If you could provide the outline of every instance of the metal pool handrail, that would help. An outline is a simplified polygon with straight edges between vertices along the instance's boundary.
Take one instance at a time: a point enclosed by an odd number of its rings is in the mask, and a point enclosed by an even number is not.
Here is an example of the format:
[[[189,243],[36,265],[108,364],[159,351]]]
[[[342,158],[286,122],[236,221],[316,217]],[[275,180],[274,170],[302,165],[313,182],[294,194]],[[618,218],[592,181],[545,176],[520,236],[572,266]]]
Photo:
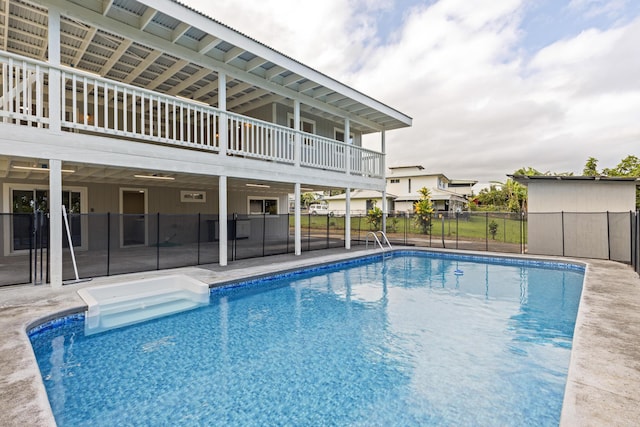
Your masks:
[[[381,242],[381,241],[378,237],[378,232],[381,236],[383,241],[385,242],[389,249],[393,249],[386,235],[383,231],[377,231],[375,232],[371,231],[367,233],[365,243],[365,248],[368,249],[369,237],[369,235],[372,235],[382,251],[385,251],[385,246],[384,248]]]

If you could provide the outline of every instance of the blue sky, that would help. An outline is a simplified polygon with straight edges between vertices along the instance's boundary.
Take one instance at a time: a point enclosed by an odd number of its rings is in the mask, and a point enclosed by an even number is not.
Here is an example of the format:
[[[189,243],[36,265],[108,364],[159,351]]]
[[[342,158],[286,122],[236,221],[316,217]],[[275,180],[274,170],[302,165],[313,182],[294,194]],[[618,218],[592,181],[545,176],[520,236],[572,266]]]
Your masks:
[[[580,173],[588,157],[597,157],[600,168],[612,167],[629,154],[640,156],[640,0],[328,0],[302,3],[298,0],[181,0],[191,6],[260,41],[411,116],[415,122],[411,128],[387,133],[387,166],[421,164],[431,173],[442,173],[453,179],[476,179],[483,183],[506,180],[506,175],[528,165],[542,171]],[[379,150],[379,136],[366,139],[366,145]]]

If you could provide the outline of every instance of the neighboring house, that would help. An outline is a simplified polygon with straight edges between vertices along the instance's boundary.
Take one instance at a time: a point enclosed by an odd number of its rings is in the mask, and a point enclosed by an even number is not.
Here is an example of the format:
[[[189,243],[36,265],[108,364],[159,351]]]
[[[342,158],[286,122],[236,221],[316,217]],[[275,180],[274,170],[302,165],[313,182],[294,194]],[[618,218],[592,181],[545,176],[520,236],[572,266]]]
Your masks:
[[[640,182],[639,178],[613,177],[565,176],[524,176],[517,175],[509,177],[528,187],[527,236],[528,240],[527,247],[530,254],[555,255],[609,259],[625,262],[631,262],[631,246],[632,218],[635,211],[635,191]]]
[[[448,190],[457,194],[463,195],[467,200],[471,200],[474,195],[473,187],[479,181],[475,180],[465,180],[451,179],[448,184]]]
[[[362,215],[366,215],[368,211],[375,206],[382,209],[382,193],[378,191],[366,190],[355,190],[350,193],[350,212],[353,214]],[[329,211],[338,214],[344,214],[346,211],[346,194],[334,195],[336,196],[325,197],[325,201],[327,201],[329,205]],[[387,212],[394,211],[394,201],[397,196],[387,193]]]
[[[410,126],[412,121],[408,116],[202,14],[173,0],[72,1],[68,0],[6,0],[0,26],[2,89],[0,100],[0,179],[2,186],[2,213],[31,212],[36,208],[50,211],[51,232],[49,236],[51,283],[60,286],[62,274],[62,204],[70,212],[131,214],[134,220],[114,224],[113,236],[120,236],[119,247],[145,246],[150,238],[144,213],[213,214],[223,218],[231,214],[287,214],[289,192],[298,202],[301,192],[331,189],[385,190],[385,132]],[[3,256],[24,251],[23,236],[15,235],[12,221],[3,222]],[[71,230],[81,249],[90,250],[95,239],[83,224]],[[227,222],[219,220],[219,263],[227,264]],[[380,152],[361,148],[362,135],[380,134]],[[295,202],[295,253],[300,254],[300,206]],[[288,226],[277,232],[288,233]]]
[[[419,200],[421,196],[418,192],[421,188],[425,187],[430,190],[432,200],[435,211],[452,212],[458,212],[464,209],[467,202],[466,197],[460,192],[452,191],[449,187],[450,180],[443,174],[429,174],[424,172],[424,167],[420,166],[402,166],[400,167],[390,167],[390,172],[387,176],[387,182],[386,191],[397,195],[395,202],[395,210],[405,212],[413,212],[414,203]],[[476,181],[465,181],[471,183]]]

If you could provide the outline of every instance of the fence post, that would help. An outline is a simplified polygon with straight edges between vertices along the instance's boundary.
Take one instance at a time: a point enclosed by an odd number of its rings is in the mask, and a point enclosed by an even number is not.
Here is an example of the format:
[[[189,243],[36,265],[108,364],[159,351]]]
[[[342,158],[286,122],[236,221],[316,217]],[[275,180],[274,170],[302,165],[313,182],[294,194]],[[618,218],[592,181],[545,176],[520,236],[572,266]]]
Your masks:
[[[111,275],[110,274],[110,246],[111,226],[111,215],[109,211],[107,214],[107,276]]]
[[[157,238],[156,243],[157,251],[156,249],[157,257],[157,270],[161,269],[160,268],[160,212],[157,212],[157,233],[156,238]]]
[[[485,250],[488,251],[488,212],[485,212]]]
[[[456,213],[456,218],[455,216],[456,222],[456,229],[455,227],[456,233],[456,241],[455,248],[458,249],[458,245],[459,229],[458,227],[459,223],[459,216],[457,212]]]
[[[265,255],[265,250],[266,230],[266,213],[267,212],[263,213],[263,224],[262,243],[262,257],[266,256]]]
[[[329,218],[330,220],[330,216],[328,213],[326,216],[327,223],[326,224],[326,233],[327,231],[326,238],[326,248],[328,249],[330,246],[330,241],[329,237],[330,229],[330,223]]]
[[[201,230],[201,213],[198,213],[198,217],[197,236],[197,265],[200,265],[200,246],[201,240],[200,242]]]
[[[565,256],[565,239],[564,220],[564,211],[561,211],[561,219],[562,237],[562,256]]]
[[[29,263],[28,267],[29,273],[29,283],[34,283],[34,279],[33,274],[32,265],[34,253],[35,241],[35,223],[33,215],[29,215],[29,230],[31,234],[29,241]],[[10,216],[12,223],[14,219],[15,214],[11,214]]]
[[[606,211],[607,225],[607,235],[608,255],[608,260],[611,260],[611,251],[610,232],[610,218],[609,211]]]
[[[524,254],[524,246],[523,237],[524,217],[524,211],[520,213],[520,224],[519,228],[520,236],[521,254]]]
[[[312,220],[311,214],[308,214],[308,230],[307,234],[308,240],[308,251],[311,251],[311,218]]]
[[[407,241],[407,224],[409,216],[407,212],[404,216],[403,214],[404,222],[403,220],[404,228],[404,245],[406,246],[408,242]]]

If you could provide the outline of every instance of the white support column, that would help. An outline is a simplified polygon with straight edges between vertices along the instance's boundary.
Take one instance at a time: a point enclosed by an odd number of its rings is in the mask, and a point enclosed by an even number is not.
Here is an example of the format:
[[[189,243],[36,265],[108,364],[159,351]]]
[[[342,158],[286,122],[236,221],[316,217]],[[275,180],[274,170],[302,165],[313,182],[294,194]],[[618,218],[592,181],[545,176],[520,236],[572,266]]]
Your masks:
[[[348,187],[346,188],[345,209],[345,249],[351,249],[351,224],[350,201],[350,188]]]
[[[301,194],[301,184],[298,182],[295,183],[294,194],[294,243],[295,255],[301,255],[301,206],[300,202]]]
[[[219,155],[226,155],[228,144],[228,118],[226,112],[226,74],[218,71],[218,109],[222,111],[220,115],[219,132]]]
[[[351,144],[352,142],[350,139],[350,120],[347,118],[345,118],[344,131],[344,139],[346,144]],[[347,147],[346,152],[346,158],[345,171],[348,176],[351,172],[351,151],[350,147]]]
[[[295,133],[294,142],[294,158],[295,166],[299,167],[301,163],[301,157],[302,151],[301,147],[302,143],[302,139],[300,133],[300,104],[299,100],[294,100],[293,111],[294,109],[294,129]]]
[[[386,192],[387,181],[386,180],[386,157],[385,150],[386,146],[385,135],[384,129],[381,133],[381,142],[382,164],[382,173],[384,181],[385,188],[382,192],[382,206],[381,208],[383,212],[382,221],[382,231],[386,233],[386,223],[388,211]]]
[[[50,229],[49,244],[50,274],[50,283],[53,288],[58,288],[62,286],[63,277],[62,276],[62,265],[63,261],[62,252],[62,232],[63,228],[62,217],[62,183],[61,160],[53,159],[49,159],[49,225]]]
[[[52,131],[61,131],[61,97],[62,93],[61,88],[61,75],[59,69],[55,68],[50,68],[49,73],[49,103],[48,101],[50,122],[49,127]],[[49,6],[48,15],[48,58],[50,66],[57,67],[60,65],[60,11]]]
[[[219,176],[219,207],[218,211],[219,219],[219,231],[218,235],[219,239],[219,266],[226,266],[228,254],[227,253],[227,235],[228,237],[227,228],[227,219],[228,215],[227,208],[227,176]]]

